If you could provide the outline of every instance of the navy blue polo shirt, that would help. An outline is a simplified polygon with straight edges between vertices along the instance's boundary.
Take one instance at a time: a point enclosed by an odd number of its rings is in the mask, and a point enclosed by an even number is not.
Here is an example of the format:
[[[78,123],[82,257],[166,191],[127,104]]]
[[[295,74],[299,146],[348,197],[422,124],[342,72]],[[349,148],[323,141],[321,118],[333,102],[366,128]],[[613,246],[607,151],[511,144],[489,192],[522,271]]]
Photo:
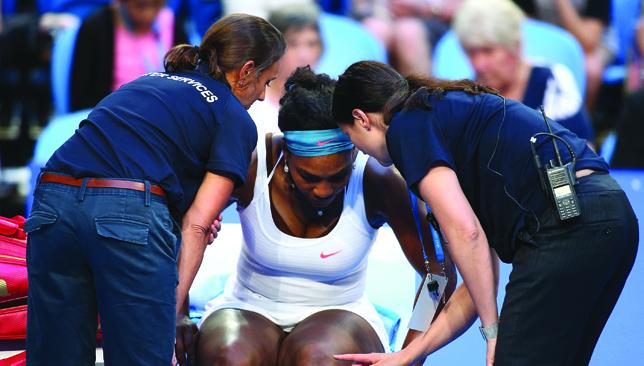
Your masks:
[[[195,71],[179,73],[149,73],[123,86],[102,100],[82,123],[73,136],[56,151],[43,170],[65,173],[77,177],[120,178],[148,180],[161,186],[168,196],[168,203],[175,217],[181,217],[192,202],[207,170],[231,178],[237,186],[243,184],[257,139],[256,127],[248,113],[226,85],[207,75]]]
[[[432,110],[416,109],[400,112],[393,117],[386,135],[387,146],[392,160],[413,191],[418,195],[417,184],[431,168],[440,165],[449,167],[455,171],[464,193],[482,225],[490,243],[504,262],[511,262],[515,251],[515,237],[529,216],[536,218],[551,205],[541,186],[528,141],[536,132],[546,132],[546,126],[540,113],[518,102],[490,94],[471,95],[458,90],[444,93],[428,95],[428,101]],[[587,147],[586,142],[554,121],[550,121],[553,132],[569,143],[577,157],[576,169],[589,168],[604,171],[608,169],[607,164]],[[537,142],[537,151],[544,161],[553,157],[553,147],[550,139],[541,138]],[[570,159],[566,149],[560,146],[565,161]]]

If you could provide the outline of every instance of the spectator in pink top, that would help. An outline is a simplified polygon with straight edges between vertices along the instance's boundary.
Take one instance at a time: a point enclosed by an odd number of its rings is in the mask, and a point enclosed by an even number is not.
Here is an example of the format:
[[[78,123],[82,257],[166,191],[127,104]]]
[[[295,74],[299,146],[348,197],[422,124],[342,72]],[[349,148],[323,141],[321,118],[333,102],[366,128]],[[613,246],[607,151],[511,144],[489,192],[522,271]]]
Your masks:
[[[187,43],[187,37],[181,25],[170,9],[165,7],[165,0],[117,0],[110,4],[99,9],[84,20],[78,34],[75,46],[71,75],[70,104],[72,111],[92,107],[113,90],[145,73],[163,70],[162,60],[164,55],[173,45]]]

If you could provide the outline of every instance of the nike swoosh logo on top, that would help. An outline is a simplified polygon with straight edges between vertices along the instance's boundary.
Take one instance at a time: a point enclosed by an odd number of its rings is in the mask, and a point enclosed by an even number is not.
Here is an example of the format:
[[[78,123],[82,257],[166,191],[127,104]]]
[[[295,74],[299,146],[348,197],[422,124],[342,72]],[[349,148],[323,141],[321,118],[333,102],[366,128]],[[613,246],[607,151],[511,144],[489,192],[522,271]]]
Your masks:
[[[317,141],[317,145],[319,146],[323,146],[337,139],[338,138],[332,138],[332,139],[321,141]]]
[[[322,251],[321,253],[320,251],[320,257],[321,259],[325,259],[329,257],[333,256],[341,252],[343,250],[340,250],[326,254]]]

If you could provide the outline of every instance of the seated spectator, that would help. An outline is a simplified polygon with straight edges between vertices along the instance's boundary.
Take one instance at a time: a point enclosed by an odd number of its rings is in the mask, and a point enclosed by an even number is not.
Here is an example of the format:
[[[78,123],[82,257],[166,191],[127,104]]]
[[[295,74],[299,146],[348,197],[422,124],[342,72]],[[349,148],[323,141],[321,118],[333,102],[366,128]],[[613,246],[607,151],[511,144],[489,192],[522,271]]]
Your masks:
[[[461,7],[454,19],[454,30],[474,69],[477,81],[499,90],[503,96],[520,101],[532,108],[538,108],[543,105],[547,116],[555,120],[581,137],[592,143],[594,139],[591,124],[583,108],[583,102],[580,91],[571,72],[566,66],[558,64],[550,65],[538,65],[530,63],[522,54],[521,23],[524,18],[522,11],[510,0],[468,0]]]
[[[332,354],[351,352],[382,352],[390,346],[381,320],[365,294],[367,259],[379,227],[386,223],[391,226],[406,256],[423,277],[430,266],[433,273],[442,273],[441,266],[436,258],[427,224],[421,229],[428,257],[424,265],[423,248],[412,213],[411,203],[406,186],[399,174],[354,149],[347,136],[341,133],[331,115],[331,101],[335,82],[324,74],[316,75],[307,68],[299,68],[286,83],[286,94],[281,100],[279,123],[284,136],[269,134],[259,141],[245,185],[232,194],[236,199],[244,239],[235,275],[231,276],[223,294],[209,303],[199,328],[198,349],[191,336],[196,329],[187,318],[178,321],[176,353],[181,364],[185,350],[202,365],[293,365],[334,364]],[[455,287],[455,274],[448,259],[448,272],[447,298]]]
[[[260,139],[265,133],[279,131],[277,120],[280,100],[284,93],[284,85],[286,78],[294,72],[298,66],[309,66],[315,70],[330,75],[336,75],[342,73],[348,66],[354,62],[365,59],[385,61],[379,58],[383,53],[376,40],[356,22],[348,18],[330,14],[321,13],[319,7],[310,1],[299,1],[299,3],[292,3],[270,12],[268,19],[278,29],[284,34],[288,45],[285,55],[281,58],[278,76],[267,88],[265,100],[254,103],[249,112],[257,124]]]
[[[586,104],[589,109],[593,106],[602,82],[604,69],[613,57],[614,51],[605,40],[605,31],[610,22],[611,10],[611,0],[515,0],[530,16],[562,27],[574,35],[580,43],[585,53],[585,61],[587,79],[586,90]]]
[[[353,16],[362,21],[364,27],[382,41],[388,51],[390,63],[403,75],[416,74],[430,74],[432,49],[440,37],[448,30],[453,14],[460,4],[461,0],[446,1],[442,0],[389,0],[385,1],[365,0],[354,0]]]
[[[325,73],[332,77],[337,77],[351,64],[361,60],[368,60],[386,62],[386,54],[383,44],[369,32],[357,21],[349,17],[320,11],[320,7],[314,0],[269,0],[260,2],[252,0],[222,0],[225,13],[238,12],[246,13],[270,19],[272,14],[276,12],[285,12],[290,13],[300,11],[310,14],[314,12],[318,14],[317,23],[323,47],[323,52],[315,71]]]
[[[174,45],[188,42],[181,25],[175,21],[173,12],[165,6],[165,0],[117,0],[111,4],[103,7],[85,18],[79,31],[75,47],[71,75],[71,111],[93,107],[113,90],[145,73],[163,70],[163,56]]]
[[[314,4],[293,4],[271,13],[268,19],[284,36],[288,45],[285,53],[281,60],[277,77],[266,89],[265,100],[254,103],[249,110],[250,115],[256,123],[258,130],[258,135],[261,141],[267,132],[279,132],[278,121],[279,102],[284,93],[284,85],[288,77],[300,66],[309,66],[314,69],[320,59],[323,49],[321,36],[318,22],[319,10]]]

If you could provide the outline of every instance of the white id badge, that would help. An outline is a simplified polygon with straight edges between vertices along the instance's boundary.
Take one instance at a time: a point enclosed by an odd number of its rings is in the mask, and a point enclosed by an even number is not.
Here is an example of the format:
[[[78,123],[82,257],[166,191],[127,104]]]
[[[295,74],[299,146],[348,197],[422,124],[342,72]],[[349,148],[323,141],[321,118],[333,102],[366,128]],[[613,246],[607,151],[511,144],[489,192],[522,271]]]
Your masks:
[[[421,292],[412,313],[408,328],[422,332],[428,329],[444,293],[447,282],[447,278],[440,275],[432,274],[432,279],[438,281],[438,297],[434,292],[430,292],[427,286],[428,276],[426,276],[421,286]]]

